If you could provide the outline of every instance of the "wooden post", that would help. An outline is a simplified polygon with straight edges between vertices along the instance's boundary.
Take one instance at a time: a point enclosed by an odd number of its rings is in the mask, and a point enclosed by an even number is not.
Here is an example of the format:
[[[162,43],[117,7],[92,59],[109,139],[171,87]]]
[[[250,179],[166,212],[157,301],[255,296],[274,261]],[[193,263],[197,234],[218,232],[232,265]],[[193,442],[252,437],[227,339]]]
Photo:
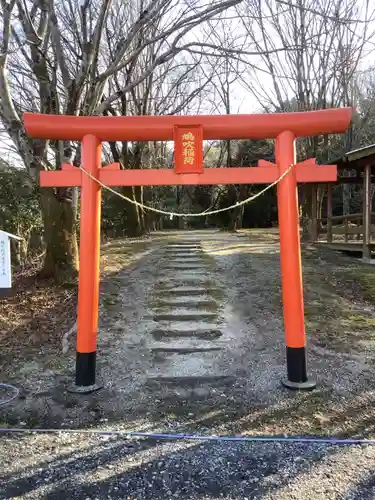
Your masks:
[[[311,207],[312,219],[312,240],[313,242],[317,241],[317,223],[318,225],[317,216],[317,183],[316,185],[315,183],[311,185],[312,193],[312,199],[311,203],[312,203]]]
[[[345,229],[344,240],[346,244],[348,241],[348,222],[349,224],[348,218],[346,215],[344,218],[344,227]]]
[[[361,238],[361,233],[360,228],[362,225],[362,217],[358,217],[356,223],[357,221],[357,232],[356,239],[358,242]]]
[[[328,243],[332,243],[332,210],[333,206],[332,201],[332,185],[330,182],[327,187],[327,241]]]
[[[371,238],[371,165],[366,165],[364,170],[363,189],[363,259],[371,259],[371,250],[370,246]]]
[[[304,318],[304,310],[300,245],[297,183],[295,168],[277,185],[278,214],[279,220],[282,290],[286,347],[287,369],[288,378],[283,381],[284,386],[293,389],[312,389],[316,384],[308,380],[306,366],[306,344]],[[295,164],[295,135],[289,131],[285,131],[278,136],[276,142],[276,160],[282,175],[291,165]]]

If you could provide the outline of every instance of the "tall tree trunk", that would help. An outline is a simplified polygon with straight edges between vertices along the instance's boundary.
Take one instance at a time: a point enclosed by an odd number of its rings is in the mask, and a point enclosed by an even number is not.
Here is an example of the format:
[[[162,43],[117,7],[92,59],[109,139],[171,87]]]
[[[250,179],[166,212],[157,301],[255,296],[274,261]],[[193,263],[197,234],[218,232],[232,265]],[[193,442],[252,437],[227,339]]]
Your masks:
[[[300,211],[300,225],[302,229],[301,240],[305,242],[310,242],[314,240],[312,214],[314,186],[308,183],[300,186],[298,193],[301,201],[299,203]],[[303,157],[309,158],[313,158],[317,156],[318,146],[318,137],[312,137],[305,140],[304,144]],[[325,138],[325,148],[327,147]],[[298,153],[297,155],[297,162],[298,160]]]
[[[184,207],[184,203],[185,187],[183,186],[176,186],[176,211],[178,212],[182,212]],[[186,229],[186,220],[182,217],[176,217],[174,218],[175,222],[175,226],[177,230],[182,230]]]
[[[41,273],[45,277],[53,277],[59,283],[70,283],[77,280],[79,266],[77,236],[76,227],[76,220],[74,214],[74,208],[70,199],[60,199],[50,190],[42,190],[40,198],[44,227],[44,237],[46,248],[44,266]]]
[[[126,222],[125,226],[127,237],[140,237],[143,233],[138,208],[137,206],[133,204],[128,202],[126,205]],[[124,195],[133,200],[136,200],[134,187],[129,186],[125,186],[122,191]]]
[[[231,211],[231,215],[229,224],[228,229],[230,231],[235,231],[242,228],[242,223],[244,211],[244,206],[240,206],[240,207],[232,209]]]
[[[309,242],[313,240],[312,221],[312,199],[313,189],[312,184],[303,184],[300,191],[302,199],[300,205],[300,210],[301,218],[300,222],[302,229],[301,240],[304,242]]]
[[[322,226],[322,222],[321,220],[323,216],[323,209],[324,201],[326,194],[326,189],[327,189],[325,184],[319,184],[317,188],[317,219],[318,217],[317,226],[318,235],[319,237],[319,233]]]
[[[10,239],[11,251],[11,257],[12,265],[13,265],[17,268],[21,266],[23,262],[22,256],[21,253],[21,243],[23,243],[23,241],[13,240],[15,239]]]
[[[141,234],[144,234],[148,232],[147,230],[146,217],[145,210],[140,207],[137,206],[138,216],[139,217]],[[138,203],[142,203],[142,205],[144,201],[143,196],[143,186],[136,186],[134,192],[135,190],[135,198]]]
[[[235,231],[242,228],[242,224],[244,211],[244,207],[240,205],[240,207],[232,209],[230,223],[228,229],[230,231]]]
[[[245,206],[241,205],[235,208],[230,211],[230,220],[228,228],[229,231],[235,231],[242,228],[244,211],[244,207]],[[232,187],[233,195],[233,201],[229,204],[232,204],[238,201],[239,202],[245,199],[247,186],[242,186],[242,185],[238,187],[234,186]]]

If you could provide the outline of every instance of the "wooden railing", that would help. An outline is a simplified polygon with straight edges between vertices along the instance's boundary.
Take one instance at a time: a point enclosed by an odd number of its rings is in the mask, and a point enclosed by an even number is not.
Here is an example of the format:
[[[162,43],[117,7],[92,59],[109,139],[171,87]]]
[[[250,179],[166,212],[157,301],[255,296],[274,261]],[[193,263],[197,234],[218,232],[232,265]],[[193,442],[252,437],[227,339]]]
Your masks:
[[[316,240],[319,240],[319,236],[323,234],[327,234],[327,242],[329,243],[333,242],[334,235],[344,236],[344,241],[347,242],[351,239],[361,240],[365,231],[363,223],[363,213],[355,213],[353,214],[320,218],[317,219]],[[371,212],[371,224],[370,229],[371,233],[375,232],[375,212]]]
[[[312,241],[317,242],[323,242],[322,234],[326,234],[326,242],[340,247],[345,246],[353,250],[354,247],[362,249],[362,255],[364,259],[371,259],[372,251],[375,253],[375,241],[372,243],[372,233],[375,233],[375,213],[371,213],[373,193],[372,190],[372,177],[371,175],[372,163],[370,162],[364,165],[363,173],[362,202],[362,212],[347,215],[333,216],[333,184],[328,183],[327,188],[327,198],[326,211],[327,217],[323,218],[318,218],[318,185],[312,186],[311,207],[311,231],[309,235]],[[336,235],[336,241],[333,240]]]

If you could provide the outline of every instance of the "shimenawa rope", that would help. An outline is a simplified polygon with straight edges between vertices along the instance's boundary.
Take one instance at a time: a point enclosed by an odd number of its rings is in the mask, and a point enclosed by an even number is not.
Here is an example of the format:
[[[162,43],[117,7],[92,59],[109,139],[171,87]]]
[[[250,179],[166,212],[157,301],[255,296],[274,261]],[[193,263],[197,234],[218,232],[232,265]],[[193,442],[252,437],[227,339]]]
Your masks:
[[[228,207],[209,211],[205,211],[198,213],[186,213],[170,212],[143,204],[124,195],[106,185],[82,167],[79,167],[82,172],[96,182],[103,188],[128,202],[146,210],[168,216],[172,219],[174,217],[196,217],[212,215],[234,209],[253,201],[262,195],[280,182],[292,169],[296,165],[291,164],[274,182],[266,186],[264,189],[240,202],[238,202]]]

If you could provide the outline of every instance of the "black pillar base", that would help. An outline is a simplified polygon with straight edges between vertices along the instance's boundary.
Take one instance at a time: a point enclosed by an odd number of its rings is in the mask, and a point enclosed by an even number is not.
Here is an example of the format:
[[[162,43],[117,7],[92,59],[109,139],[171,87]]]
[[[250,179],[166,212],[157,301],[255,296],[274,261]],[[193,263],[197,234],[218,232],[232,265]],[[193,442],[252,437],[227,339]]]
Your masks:
[[[296,390],[311,390],[316,387],[316,383],[313,381],[309,381],[307,377],[306,362],[306,351],[305,347],[298,348],[286,347],[286,352],[287,372],[288,376],[287,380],[283,380],[282,384],[289,389]]]
[[[75,385],[68,388],[68,392],[80,393],[85,394],[93,392],[101,388],[95,383],[96,361],[96,352],[84,353],[76,352],[76,364]]]
[[[72,385],[66,388],[69,393],[80,394],[89,394],[93,392],[97,391],[102,388],[102,386],[97,384],[94,384],[90,386],[82,386]]]
[[[305,390],[307,391],[312,390],[316,388],[316,382],[314,381],[308,381],[300,383],[296,382],[292,382],[288,380],[282,380],[281,382],[283,386],[291,390]]]

